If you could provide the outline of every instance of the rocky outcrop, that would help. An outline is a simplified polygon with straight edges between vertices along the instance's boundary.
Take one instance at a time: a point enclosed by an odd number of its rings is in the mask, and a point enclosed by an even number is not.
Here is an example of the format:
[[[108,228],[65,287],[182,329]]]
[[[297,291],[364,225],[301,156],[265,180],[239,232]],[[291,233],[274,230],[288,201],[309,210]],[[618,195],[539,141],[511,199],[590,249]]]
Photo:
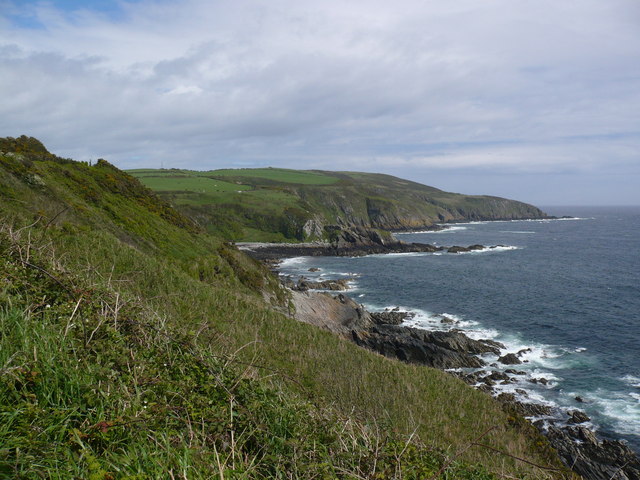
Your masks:
[[[455,329],[447,331],[430,331],[402,326],[403,322],[412,317],[411,313],[396,309],[379,312],[368,312],[364,307],[341,293],[334,297],[326,293],[308,291],[291,291],[297,319],[329,330],[357,344],[387,357],[449,371],[470,385],[495,397],[509,414],[536,420],[534,423],[548,439],[566,465],[587,480],[640,480],[640,459],[624,442],[600,438],[585,424],[591,420],[585,413],[579,410],[560,412],[551,406],[530,401],[525,390],[515,388],[514,393],[500,392],[499,386],[516,383],[516,377],[522,378],[527,373],[511,368],[500,370],[498,364],[491,364],[491,370],[484,369],[465,373],[459,369],[487,367],[485,362],[478,356],[487,353],[499,356],[506,346],[494,341],[471,339],[461,331]],[[504,354],[498,358],[500,365],[515,365],[523,363],[522,357],[531,350],[524,349],[517,352]],[[527,379],[531,382],[546,385],[550,381],[540,377]],[[329,283],[317,282],[306,286],[325,288]],[[442,322],[455,321],[443,316]]]
[[[348,283],[353,279],[349,278],[333,280],[326,280],[314,281],[303,277],[299,279],[297,283],[291,282],[286,285],[295,290],[300,291],[317,290],[340,291],[344,291],[349,288]]]
[[[399,326],[399,324],[412,314],[400,310],[371,313],[347,296],[340,294],[334,297],[326,293],[294,290],[291,293],[297,319],[329,330],[353,341],[357,344],[388,357],[441,369],[470,368],[480,368],[486,363],[476,355],[486,353],[497,353],[503,345],[489,340],[473,340],[460,331],[430,331]]]
[[[443,251],[450,253],[460,253],[490,249],[497,246],[472,245],[468,247],[455,246],[451,247],[446,247],[420,243],[407,243],[399,241],[392,236],[373,230],[368,230],[360,227],[346,230],[336,227],[332,232],[332,242],[324,242],[300,243],[295,244],[281,243],[241,243],[236,245],[255,259],[266,261],[298,256],[361,256],[373,254],[396,253],[431,253]]]
[[[476,356],[475,352],[491,347],[483,345],[481,341],[475,341],[458,332],[430,332],[423,330],[392,325],[376,325],[367,330],[352,330],[352,339],[356,344],[377,352],[387,357],[395,358],[408,363],[414,363],[441,369],[470,368],[478,368],[484,366],[485,362]]]
[[[308,291],[298,291],[292,290],[291,297],[293,308],[293,314],[297,320],[323,328],[349,339],[353,330],[366,330],[375,324],[366,309],[346,295],[340,294],[334,297],[328,293]]]
[[[334,297],[326,293],[307,291],[291,291],[297,319],[329,330],[364,347],[390,358],[441,369],[480,368],[486,366],[484,361],[477,356],[486,353],[499,354],[504,345],[490,340],[473,340],[459,330],[442,331],[430,331],[400,326],[411,314],[398,309],[370,313],[365,308],[342,293]],[[506,370],[481,370],[470,373],[451,372],[469,384],[496,397],[510,414],[531,418],[545,418],[534,423],[548,439],[566,465],[587,480],[640,480],[640,462],[636,454],[623,442],[605,439],[600,441],[595,433],[584,425],[590,419],[585,413],[578,410],[566,411],[567,425],[559,424],[553,407],[528,401],[526,392],[520,388],[515,391],[521,396],[516,398],[515,393],[497,393],[494,387],[515,382],[513,376],[524,376],[525,372],[512,369]],[[517,360],[527,350],[505,355],[502,360]],[[537,378],[535,383],[548,383],[547,379]]]
[[[586,480],[640,480],[640,461],[635,453],[623,442],[605,439],[601,441],[597,438],[594,432],[583,426],[567,427],[562,428],[555,426],[550,426],[544,432],[551,444],[558,452],[562,460],[566,465],[579,474]]]
[[[387,310],[380,312],[370,312],[370,316],[375,323],[379,325],[399,325],[406,320],[414,317],[415,314],[410,312],[402,311],[401,312],[399,308],[395,308],[391,310]]]

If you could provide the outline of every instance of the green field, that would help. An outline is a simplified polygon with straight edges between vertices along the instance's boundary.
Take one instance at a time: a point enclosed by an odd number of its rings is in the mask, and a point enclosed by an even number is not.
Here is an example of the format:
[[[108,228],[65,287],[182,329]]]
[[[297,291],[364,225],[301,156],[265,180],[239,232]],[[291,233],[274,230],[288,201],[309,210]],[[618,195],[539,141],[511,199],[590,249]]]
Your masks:
[[[222,178],[227,177],[242,179],[248,182],[253,182],[262,183],[266,180],[274,181],[279,183],[309,185],[330,185],[339,181],[339,179],[319,172],[274,168],[258,168],[256,169],[228,169],[216,170],[202,173]]]
[[[222,192],[235,192],[247,190],[251,187],[244,185],[240,185],[206,177],[174,174],[175,175],[147,175],[140,177],[141,182],[153,190],[163,192],[179,191],[201,193],[209,193],[214,194]]]

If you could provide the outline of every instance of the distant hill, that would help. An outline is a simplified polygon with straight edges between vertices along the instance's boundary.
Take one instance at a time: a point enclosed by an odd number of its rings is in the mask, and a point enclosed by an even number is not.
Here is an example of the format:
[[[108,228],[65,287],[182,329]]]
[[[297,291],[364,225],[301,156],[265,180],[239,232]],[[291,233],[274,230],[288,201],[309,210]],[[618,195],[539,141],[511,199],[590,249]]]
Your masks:
[[[431,228],[438,223],[480,220],[499,220],[547,217],[544,212],[529,204],[497,197],[456,194],[388,175],[367,173],[264,168],[197,171],[171,169],[153,170],[133,170],[129,172],[171,204],[209,230],[235,240],[260,241],[301,241],[325,238],[337,228],[361,227],[391,231]]]

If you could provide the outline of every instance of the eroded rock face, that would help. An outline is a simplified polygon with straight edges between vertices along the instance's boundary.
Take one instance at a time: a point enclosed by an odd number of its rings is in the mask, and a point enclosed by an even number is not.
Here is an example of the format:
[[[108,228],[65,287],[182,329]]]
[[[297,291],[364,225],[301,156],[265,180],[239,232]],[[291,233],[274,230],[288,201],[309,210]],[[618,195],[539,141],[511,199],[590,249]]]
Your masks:
[[[350,332],[354,329],[358,330],[370,328],[373,324],[369,313],[360,305],[344,294],[338,294],[335,298],[328,293],[312,292],[307,291],[303,292],[294,290],[290,293],[293,306],[293,314],[297,320],[324,328],[334,333],[350,338]]]
[[[415,363],[441,369],[466,368],[478,368],[484,366],[486,362],[474,355],[488,351],[492,351],[495,347],[482,341],[473,340],[460,332],[433,332],[411,328],[392,325],[375,325],[367,331],[352,330],[352,338],[355,343],[389,357],[396,358],[409,363]]]
[[[479,358],[469,354],[452,350],[427,341],[416,329],[388,325],[386,326],[374,326],[370,331],[355,330],[351,332],[353,341],[357,344],[379,353],[387,357],[396,358],[404,362],[418,364],[440,369],[469,367],[470,368],[478,368],[484,366],[484,362]]]

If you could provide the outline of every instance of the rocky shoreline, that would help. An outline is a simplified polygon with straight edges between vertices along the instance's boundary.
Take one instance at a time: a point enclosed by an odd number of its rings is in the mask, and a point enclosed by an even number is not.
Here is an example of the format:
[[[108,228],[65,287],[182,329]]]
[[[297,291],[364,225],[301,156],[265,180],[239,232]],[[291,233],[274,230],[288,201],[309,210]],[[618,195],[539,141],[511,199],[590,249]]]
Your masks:
[[[514,383],[526,373],[517,369],[526,350],[504,353],[505,345],[486,339],[473,340],[460,329],[438,330],[426,330],[401,325],[415,314],[397,309],[372,313],[343,293],[336,294],[328,293],[348,289],[349,279],[312,281],[303,277],[295,281],[289,277],[284,277],[283,282],[290,290],[297,319],[331,331],[357,344],[387,357],[444,370],[456,376],[471,386],[494,396],[507,411],[516,413],[530,420],[546,437],[567,466],[587,480],[640,480],[640,459],[624,442],[599,438],[589,426],[589,417],[581,410],[561,411],[544,404],[529,401],[527,389],[516,389],[517,394],[501,392],[499,386]],[[498,361],[489,365],[481,356],[488,353],[498,356]],[[455,324],[455,320],[442,316],[442,324]],[[533,378],[528,381],[546,384],[546,378]]]

